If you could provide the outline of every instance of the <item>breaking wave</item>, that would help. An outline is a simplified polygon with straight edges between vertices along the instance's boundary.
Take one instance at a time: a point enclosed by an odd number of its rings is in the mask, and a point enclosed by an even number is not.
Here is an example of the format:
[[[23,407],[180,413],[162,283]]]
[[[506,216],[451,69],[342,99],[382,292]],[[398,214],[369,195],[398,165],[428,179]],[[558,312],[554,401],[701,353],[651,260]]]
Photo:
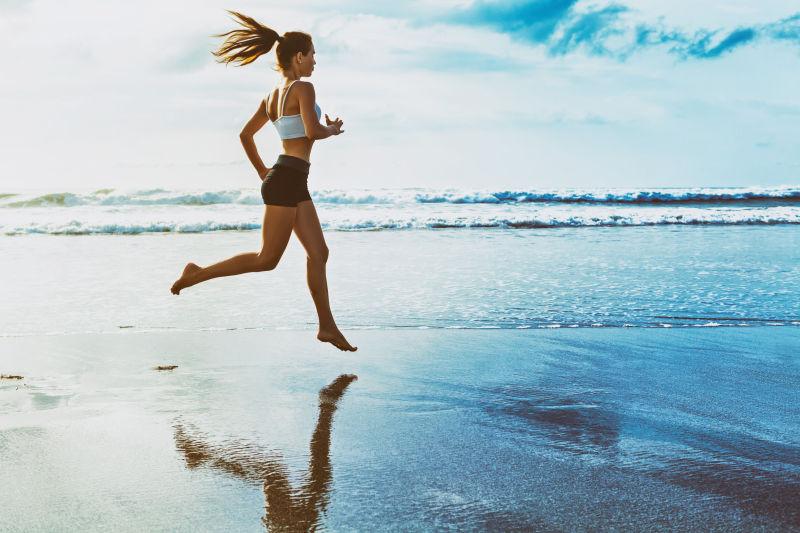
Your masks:
[[[685,188],[621,189],[620,188],[486,191],[446,189],[396,189],[312,190],[312,197],[317,204],[429,204],[434,203],[457,204],[514,204],[537,203],[574,204],[639,204],[646,205],[675,204],[790,203],[800,203],[800,187],[792,186],[779,187]],[[175,205],[196,206],[222,204],[259,205],[262,201],[257,188],[208,191],[185,191],[158,189],[131,191],[102,189],[91,192],[55,192],[43,194],[0,193],[0,208],[22,208],[67,207],[87,205],[113,206],[136,205]]]

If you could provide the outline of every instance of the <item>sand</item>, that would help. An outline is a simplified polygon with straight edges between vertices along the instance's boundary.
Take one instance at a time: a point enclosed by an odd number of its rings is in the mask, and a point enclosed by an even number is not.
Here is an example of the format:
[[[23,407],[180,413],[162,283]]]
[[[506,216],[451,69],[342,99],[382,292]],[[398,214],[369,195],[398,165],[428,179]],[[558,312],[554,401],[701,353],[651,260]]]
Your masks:
[[[0,380],[0,531],[259,531],[316,527],[333,531],[526,530],[731,530],[735,529],[800,530],[799,329],[783,327],[662,329],[604,328],[545,330],[389,330],[348,332],[359,352],[344,353],[315,341],[312,331],[126,332],[110,334],[9,337],[0,339],[0,373],[24,376],[23,380]],[[177,366],[169,371],[154,370],[158,365]]]

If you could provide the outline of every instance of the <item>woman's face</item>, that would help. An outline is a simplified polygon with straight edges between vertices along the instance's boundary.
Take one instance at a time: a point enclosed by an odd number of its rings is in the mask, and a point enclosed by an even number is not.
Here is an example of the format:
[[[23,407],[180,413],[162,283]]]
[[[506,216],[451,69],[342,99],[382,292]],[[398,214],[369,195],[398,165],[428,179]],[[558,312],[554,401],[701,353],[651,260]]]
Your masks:
[[[301,54],[301,62],[299,66],[301,70],[302,76],[310,76],[314,70],[314,66],[316,62],[314,57],[315,51],[313,43],[308,53],[304,55]]]

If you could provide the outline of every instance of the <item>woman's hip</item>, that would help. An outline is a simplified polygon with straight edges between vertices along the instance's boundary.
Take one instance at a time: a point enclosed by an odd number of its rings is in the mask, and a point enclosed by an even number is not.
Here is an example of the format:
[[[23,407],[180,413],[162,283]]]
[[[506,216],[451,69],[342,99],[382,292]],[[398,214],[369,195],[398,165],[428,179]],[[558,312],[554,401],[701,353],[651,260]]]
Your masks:
[[[311,198],[308,189],[308,173],[298,169],[300,165],[292,160],[297,159],[306,163],[298,158],[286,159],[279,156],[278,161],[267,174],[261,185],[261,193],[265,204],[294,206],[300,201]]]

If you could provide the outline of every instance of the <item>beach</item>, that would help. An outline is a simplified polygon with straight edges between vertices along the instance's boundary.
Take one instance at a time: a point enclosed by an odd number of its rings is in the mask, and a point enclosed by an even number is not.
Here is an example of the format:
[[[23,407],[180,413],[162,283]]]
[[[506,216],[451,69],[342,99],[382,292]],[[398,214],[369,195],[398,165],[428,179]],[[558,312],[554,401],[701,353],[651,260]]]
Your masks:
[[[0,345],[0,367],[24,374],[24,381],[1,381],[0,474],[4,505],[0,526],[3,531],[263,531],[262,517],[276,529],[311,523],[324,530],[544,530],[800,530],[798,399],[800,329],[756,327],[750,328],[362,331],[356,354],[342,354],[293,331],[154,332],[5,338]],[[333,414],[320,408],[319,390],[345,373],[357,376],[340,396]],[[265,510],[265,479],[272,493],[272,505]],[[279,505],[283,482],[292,505]],[[171,372],[152,369],[161,364],[178,365]]]
[[[8,0],[0,3],[0,41],[5,40],[0,157],[0,533],[301,532],[800,532],[800,2],[451,1],[379,2],[193,2],[145,3]]]
[[[315,340],[316,318],[305,277],[305,251],[293,237],[276,270],[213,280],[172,295],[168,289],[188,260],[204,265],[260,246],[259,206],[243,193],[112,192],[3,196],[0,207],[0,273],[5,281],[0,302],[0,491],[0,531],[275,531],[288,530],[371,531],[800,530],[800,408],[800,230],[796,190],[749,190],[564,193],[314,192],[330,253],[327,267],[332,313],[357,352],[346,353]]]

